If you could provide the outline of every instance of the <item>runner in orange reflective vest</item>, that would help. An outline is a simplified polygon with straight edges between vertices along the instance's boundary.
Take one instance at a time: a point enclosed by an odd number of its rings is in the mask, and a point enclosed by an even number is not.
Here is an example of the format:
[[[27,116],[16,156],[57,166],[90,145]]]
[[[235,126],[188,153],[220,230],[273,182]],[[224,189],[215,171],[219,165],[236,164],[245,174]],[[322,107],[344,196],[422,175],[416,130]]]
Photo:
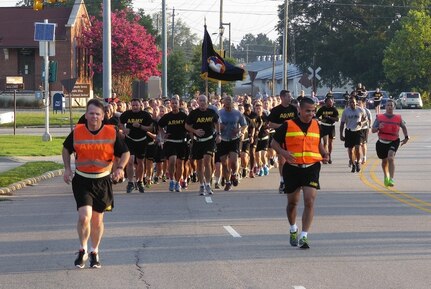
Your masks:
[[[319,187],[320,160],[326,163],[329,159],[329,155],[321,142],[319,128],[317,120],[313,119],[316,111],[315,102],[311,99],[306,97],[300,103],[299,114],[299,118],[291,120],[285,121],[276,131],[271,142],[272,148],[286,160],[282,170],[288,201],[286,210],[288,220],[290,224],[290,244],[305,249],[309,248],[308,234],[314,215],[314,203]],[[300,198],[301,188],[303,192],[304,208],[302,219],[302,232],[298,236],[298,227],[296,223],[297,209]]]

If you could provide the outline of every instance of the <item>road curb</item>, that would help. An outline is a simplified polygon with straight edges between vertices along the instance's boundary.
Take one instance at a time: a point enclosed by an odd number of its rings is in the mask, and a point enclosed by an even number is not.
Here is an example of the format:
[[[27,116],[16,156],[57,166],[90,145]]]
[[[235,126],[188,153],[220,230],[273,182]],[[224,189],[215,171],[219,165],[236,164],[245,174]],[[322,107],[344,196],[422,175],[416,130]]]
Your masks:
[[[17,182],[6,187],[0,188],[0,195],[13,195],[13,192],[20,189],[27,187],[25,186],[33,185],[41,181],[49,179],[54,177],[63,175],[64,171],[64,169],[60,169],[58,170],[50,171],[45,173],[42,175],[35,177],[30,178]]]

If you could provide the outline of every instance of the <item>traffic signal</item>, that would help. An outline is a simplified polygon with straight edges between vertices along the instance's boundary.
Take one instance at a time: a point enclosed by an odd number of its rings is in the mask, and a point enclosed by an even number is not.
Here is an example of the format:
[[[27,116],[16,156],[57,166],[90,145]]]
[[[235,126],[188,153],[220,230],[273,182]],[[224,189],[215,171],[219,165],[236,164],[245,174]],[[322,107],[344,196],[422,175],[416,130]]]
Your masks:
[[[35,11],[39,11],[43,9],[44,3],[43,5],[43,0],[34,0],[33,3],[33,8]]]

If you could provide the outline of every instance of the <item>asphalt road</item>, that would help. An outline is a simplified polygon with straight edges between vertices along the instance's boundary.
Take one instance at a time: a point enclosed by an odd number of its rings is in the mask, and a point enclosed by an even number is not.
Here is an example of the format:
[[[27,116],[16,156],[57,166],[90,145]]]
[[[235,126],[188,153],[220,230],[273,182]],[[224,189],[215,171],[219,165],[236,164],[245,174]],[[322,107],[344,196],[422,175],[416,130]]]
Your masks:
[[[249,289],[254,288],[336,289],[356,288],[427,289],[431,287],[431,198],[430,194],[431,150],[431,111],[419,110],[402,110],[412,140],[398,151],[396,162],[396,186],[390,190],[383,186],[380,162],[376,159],[374,147],[376,136],[371,135],[368,161],[361,173],[351,173],[347,165],[347,154],[339,139],[335,141],[333,164],[322,166],[321,186],[316,203],[315,219],[309,235],[312,249],[304,251],[289,246],[288,225],[285,215],[286,196],[277,193],[279,177],[273,168],[269,176],[243,180],[240,186],[229,192],[217,191],[211,198],[198,196],[196,185],[181,193],[168,193],[166,183],[152,187],[144,194],[125,194],[125,184],[115,185],[115,207],[113,213],[106,213],[105,234],[101,246],[102,269],[75,269],[73,263],[78,246],[76,227],[77,216],[70,186],[57,177],[17,191],[14,196],[0,199],[0,264],[0,289],[29,288],[158,288],[162,289],[179,288]]]

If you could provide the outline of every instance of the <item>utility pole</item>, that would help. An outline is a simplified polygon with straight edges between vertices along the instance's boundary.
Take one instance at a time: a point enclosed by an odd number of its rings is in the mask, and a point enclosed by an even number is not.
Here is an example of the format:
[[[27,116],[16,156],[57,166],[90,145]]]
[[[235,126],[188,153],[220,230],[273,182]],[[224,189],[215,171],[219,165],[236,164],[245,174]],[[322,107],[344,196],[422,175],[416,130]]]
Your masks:
[[[288,0],[285,0],[284,15],[284,22],[283,43],[283,85],[282,85],[284,90],[288,90]]]
[[[112,69],[111,46],[111,0],[103,0],[103,97],[106,99],[110,99],[112,94]],[[68,100],[71,101],[71,98]]]
[[[175,27],[175,8],[173,8],[172,17],[172,46],[171,48],[173,52],[174,49],[174,43]]]
[[[166,10],[166,0],[162,0],[162,79],[162,96],[167,96],[167,31]]]
[[[43,43],[45,51],[44,60],[44,88],[45,110],[45,131],[42,137],[43,142],[44,141],[52,141],[52,139],[51,135],[49,131],[49,109],[50,105],[49,86],[49,43],[50,42],[46,41],[41,42]],[[48,23],[48,19],[44,19],[44,23]],[[71,101],[71,99],[68,100]]]
[[[223,0],[220,0],[220,19],[219,32],[219,36],[220,44],[219,42],[220,48],[220,54],[223,58],[223,32],[222,34],[223,28]],[[221,96],[221,81],[218,81],[218,83],[217,94]]]

